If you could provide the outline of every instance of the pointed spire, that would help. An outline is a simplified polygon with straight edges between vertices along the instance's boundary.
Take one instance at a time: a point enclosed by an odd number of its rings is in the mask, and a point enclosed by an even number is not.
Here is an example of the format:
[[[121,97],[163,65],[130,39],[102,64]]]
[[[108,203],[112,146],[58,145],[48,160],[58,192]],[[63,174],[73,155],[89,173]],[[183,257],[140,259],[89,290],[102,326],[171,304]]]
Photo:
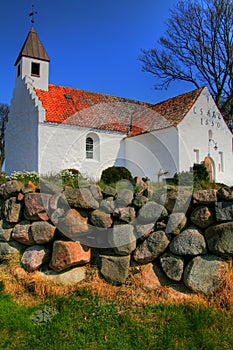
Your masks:
[[[16,60],[15,65],[16,66],[20,59],[24,56],[32,58],[39,59],[45,61],[50,61],[50,59],[45,50],[34,28],[32,27],[24,43],[19,55],[18,56]]]

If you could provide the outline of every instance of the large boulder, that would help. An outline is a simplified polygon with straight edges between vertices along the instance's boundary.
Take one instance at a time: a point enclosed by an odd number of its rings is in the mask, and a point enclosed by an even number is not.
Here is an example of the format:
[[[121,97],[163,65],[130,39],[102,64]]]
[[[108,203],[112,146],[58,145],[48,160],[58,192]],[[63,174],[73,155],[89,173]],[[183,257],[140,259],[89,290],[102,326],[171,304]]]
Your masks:
[[[161,286],[170,284],[171,281],[170,281],[164,273],[159,266],[160,265],[156,262],[152,263],[149,263],[145,265],[142,265],[140,269],[141,270],[140,272],[135,274],[134,277],[135,284],[138,285],[143,289],[147,291],[158,290]]]
[[[182,257],[173,255],[172,253],[167,252],[160,257],[160,263],[164,272],[167,276],[169,278],[172,280],[177,281],[181,281],[183,273],[184,267],[184,260]]]
[[[53,270],[47,270],[42,272],[38,272],[39,275],[43,278],[44,278],[45,282],[47,281],[59,284],[65,285],[74,284],[78,283],[82,281],[86,278],[86,271],[85,267],[80,266],[78,267],[74,267],[66,271],[58,272],[57,272]]]
[[[48,243],[53,240],[55,233],[56,228],[52,225],[47,222],[41,221],[37,221],[39,222],[33,222],[31,226],[31,231],[33,239],[37,244],[44,244]]]
[[[115,252],[120,255],[127,255],[131,254],[134,249],[135,251],[136,245],[136,238],[134,232],[134,228],[133,226],[129,224],[124,224],[126,225],[118,225],[114,226],[112,230],[109,233],[109,245],[114,248]]]
[[[195,292],[200,292],[208,295],[218,288],[221,283],[222,282],[227,271],[227,267],[228,267],[227,263],[222,260],[218,257],[213,255],[207,255],[203,256],[198,256],[192,259],[187,265],[184,271],[184,282],[186,286]]]
[[[61,271],[67,269],[72,266],[82,265],[86,264],[90,262],[91,255],[91,251],[90,248],[89,248],[82,246],[80,242],[64,241],[55,241],[53,245],[52,260],[51,258],[50,267],[55,271]]]
[[[84,218],[78,211],[74,209],[70,209],[65,215],[61,217],[58,221],[57,227],[61,233],[65,236],[74,240],[77,240],[79,234],[88,232],[88,229],[87,218]]]
[[[31,225],[29,221],[22,221],[14,227],[12,235],[12,238],[18,242],[19,242],[26,245],[35,245],[35,242],[32,236],[31,229]]]
[[[166,228],[166,232],[169,233],[176,235],[178,235],[182,230],[185,226],[187,222],[187,218],[184,213],[180,213],[178,212],[176,213],[172,213],[169,217],[169,219]]]
[[[126,207],[122,208],[118,208],[114,211],[114,215],[118,216],[120,220],[124,221],[125,222],[130,223],[134,221],[136,217],[136,215],[135,211],[133,207]]]
[[[190,216],[190,218],[193,224],[201,228],[205,228],[213,224],[215,220],[214,214],[212,210],[209,207],[205,206],[197,206],[192,212]]]
[[[12,223],[8,223],[8,222],[4,220],[0,220],[0,241],[7,242],[11,240],[11,236],[14,226],[14,224]]]
[[[115,204],[114,197],[107,197],[107,198],[101,201],[100,204],[100,209],[105,212],[111,214],[109,213],[113,213],[115,209]]]
[[[191,226],[182,232],[177,236],[175,236],[170,245],[169,248],[172,253],[176,255],[193,255],[206,254],[207,250],[206,249],[206,244],[205,239],[203,235],[199,229]]]
[[[221,187],[218,191],[218,196],[221,201],[233,201],[233,187]]]
[[[200,204],[205,205],[214,204],[216,201],[217,203],[217,195],[218,191],[214,189],[209,189],[207,190],[200,190],[193,193],[193,203],[196,204]]]
[[[31,220],[48,220],[48,216],[47,214],[49,207],[49,201],[51,197],[51,195],[50,194],[40,193],[27,193],[24,198],[25,209],[24,214],[26,219]]]
[[[164,203],[165,208],[166,208],[169,213],[182,212],[186,213],[188,209],[191,201],[192,195],[192,191],[181,187],[175,188],[175,189],[171,187],[170,189],[168,186],[167,191],[160,196],[160,203]]]
[[[205,230],[205,236],[209,250],[213,253],[217,255],[233,255],[233,221],[225,223],[223,223],[211,226]]]
[[[116,205],[119,207],[125,207],[131,204],[133,200],[134,195],[132,190],[128,189],[119,189],[121,190],[117,190],[117,194]]]
[[[152,201],[148,201],[139,211],[138,217],[137,218],[137,222],[142,223],[155,223],[158,219],[162,219],[167,217],[168,215],[167,210],[161,205],[157,203]]]
[[[228,221],[233,221],[233,202],[216,202],[215,205],[216,220],[219,222]]]
[[[90,189],[86,188],[74,188],[66,186],[64,192],[66,199],[70,206],[76,207],[82,209],[98,209],[99,207],[99,203],[94,197]]]
[[[102,211],[97,209],[92,212],[90,216],[90,220],[93,225],[97,227],[106,228],[107,228],[111,227],[112,223],[111,215]]]
[[[133,255],[135,261],[139,263],[143,263],[144,264],[152,261],[156,258],[163,253],[168,246],[170,242],[168,237],[166,233],[164,231],[160,230],[161,231],[156,231],[150,234],[150,236],[143,241],[136,249]]]
[[[22,204],[18,202],[17,201],[16,197],[11,197],[4,202],[3,211],[4,216],[6,221],[12,223],[17,223],[20,219],[22,211]]]
[[[130,264],[130,255],[124,256],[116,256],[100,255],[99,258],[99,263],[100,271],[103,276],[105,280],[115,285],[120,285],[124,283],[125,283],[126,279],[127,278]]]
[[[12,197],[17,196],[20,191],[21,191],[23,187],[23,183],[19,181],[15,180],[10,180],[12,181],[7,181],[5,184],[1,185],[1,191],[5,199]]]
[[[50,254],[51,256],[50,250],[46,247],[37,245],[33,245],[35,246],[28,247],[24,252],[21,259],[21,262],[25,270],[29,272],[32,272],[38,269],[44,264],[48,263],[50,260]]]

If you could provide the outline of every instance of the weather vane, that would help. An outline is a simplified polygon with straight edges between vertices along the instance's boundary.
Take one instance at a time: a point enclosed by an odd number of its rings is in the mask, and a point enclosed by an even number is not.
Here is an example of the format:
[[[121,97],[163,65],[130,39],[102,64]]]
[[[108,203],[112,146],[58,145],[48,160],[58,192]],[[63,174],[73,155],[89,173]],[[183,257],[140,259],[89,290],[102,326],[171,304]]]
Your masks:
[[[33,4],[32,6],[32,11],[29,15],[30,18],[31,16],[31,22],[33,26],[35,22],[35,15],[39,12],[35,11],[34,6]]]

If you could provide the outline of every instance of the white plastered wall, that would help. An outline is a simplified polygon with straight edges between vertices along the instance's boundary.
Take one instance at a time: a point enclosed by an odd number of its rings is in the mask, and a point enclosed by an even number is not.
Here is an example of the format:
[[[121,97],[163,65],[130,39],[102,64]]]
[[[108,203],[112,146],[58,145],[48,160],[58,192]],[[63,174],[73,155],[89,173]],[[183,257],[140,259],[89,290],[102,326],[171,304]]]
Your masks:
[[[177,127],[179,135],[179,144],[180,154],[179,171],[187,171],[197,161],[196,156],[199,152],[199,163],[201,163],[204,159],[209,154],[214,163],[215,181],[224,183],[233,186],[233,165],[232,142],[232,135],[224,121],[214,101],[207,88],[205,88],[191,109],[181,123]],[[220,152],[222,152],[223,158],[223,171],[221,171],[220,156]],[[189,157],[185,157],[184,146],[189,152]],[[209,135],[213,141],[209,141]],[[217,150],[215,150],[215,143],[217,146]]]
[[[123,135],[115,133],[109,133],[63,124],[56,124],[40,123],[39,128],[39,172],[43,175],[52,173],[56,173],[63,169],[78,169],[83,175],[95,180],[99,179],[103,170],[114,165],[124,165],[124,146],[122,141]],[[86,159],[86,138],[91,136],[94,140],[94,159]]]
[[[148,177],[152,181],[160,181],[166,177],[172,177],[177,172],[178,162],[178,137],[176,128],[172,127],[155,131],[134,137],[130,137],[125,140],[126,156],[126,166],[131,172],[135,176]],[[167,172],[166,176],[161,174]]]
[[[39,110],[41,110],[41,115],[45,114],[44,113],[43,109],[34,92],[31,86],[24,81],[26,80],[17,79],[11,102],[10,111],[7,124],[6,125],[6,157],[5,170],[7,175],[11,174],[14,171],[38,171],[38,120]]]

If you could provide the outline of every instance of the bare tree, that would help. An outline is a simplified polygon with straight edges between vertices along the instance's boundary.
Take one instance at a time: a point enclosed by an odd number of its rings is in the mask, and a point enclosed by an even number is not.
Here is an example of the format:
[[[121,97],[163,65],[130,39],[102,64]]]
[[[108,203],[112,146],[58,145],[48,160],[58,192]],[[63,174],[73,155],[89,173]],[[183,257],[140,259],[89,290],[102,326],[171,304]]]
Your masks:
[[[164,35],[159,39],[159,43],[162,48],[152,48],[148,50],[142,50],[142,55],[139,59],[143,62],[143,70],[151,73],[160,80],[160,84],[155,86],[155,89],[160,89],[167,88],[171,82],[178,80],[191,82],[198,88],[203,85],[207,85],[218,106],[228,123],[233,119],[233,0],[188,0],[179,2],[171,11],[171,15],[167,23],[167,29]]]
[[[2,171],[2,167],[5,159],[5,134],[6,122],[8,121],[9,107],[7,104],[0,103],[0,171]]]

